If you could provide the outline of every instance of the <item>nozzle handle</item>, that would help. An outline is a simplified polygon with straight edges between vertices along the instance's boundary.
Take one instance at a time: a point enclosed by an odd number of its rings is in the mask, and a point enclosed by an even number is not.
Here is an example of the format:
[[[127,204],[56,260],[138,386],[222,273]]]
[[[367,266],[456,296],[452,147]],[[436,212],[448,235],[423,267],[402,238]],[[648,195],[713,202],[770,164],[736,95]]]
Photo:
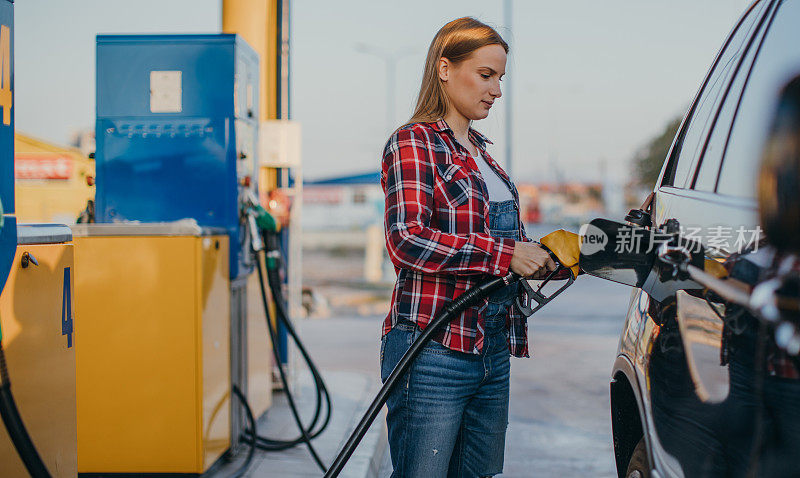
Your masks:
[[[537,289],[533,289],[527,280],[522,280],[521,283],[524,290],[516,299],[517,306],[524,316],[529,317],[546,305],[570,286],[574,283],[575,277],[571,269],[565,267],[559,263],[558,267],[547,275]],[[565,268],[568,272],[567,282],[551,295],[547,296],[541,293],[542,289]],[[533,307],[532,302],[536,302],[537,306]],[[523,299],[525,296],[527,300]]]

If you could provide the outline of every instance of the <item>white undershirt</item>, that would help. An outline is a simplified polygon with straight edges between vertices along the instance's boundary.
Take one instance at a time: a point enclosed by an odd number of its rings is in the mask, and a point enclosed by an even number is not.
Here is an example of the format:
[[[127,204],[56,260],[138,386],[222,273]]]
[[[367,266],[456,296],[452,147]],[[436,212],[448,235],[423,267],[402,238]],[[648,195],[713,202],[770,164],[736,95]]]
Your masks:
[[[511,191],[503,180],[491,167],[485,159],[483,155],[478,149],[478,156],[472,156],[479,169],[488,190],[489,201],[494,202],[500,202],[514,199]]]

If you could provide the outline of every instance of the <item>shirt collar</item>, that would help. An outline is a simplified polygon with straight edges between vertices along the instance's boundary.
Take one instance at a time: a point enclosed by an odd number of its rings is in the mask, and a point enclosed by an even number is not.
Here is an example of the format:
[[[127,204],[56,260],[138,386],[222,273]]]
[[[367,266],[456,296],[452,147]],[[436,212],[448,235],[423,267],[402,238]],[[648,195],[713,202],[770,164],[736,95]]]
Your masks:
[[[479,145],[484,150],[486,144],[492,144],[494,143],[485,136],[474,129],[470,127],[468,133],[470,139]],[[440,133],[448,132],[453,135],[453,131],[443,118],[439,120],[431,124],[434,130]]]

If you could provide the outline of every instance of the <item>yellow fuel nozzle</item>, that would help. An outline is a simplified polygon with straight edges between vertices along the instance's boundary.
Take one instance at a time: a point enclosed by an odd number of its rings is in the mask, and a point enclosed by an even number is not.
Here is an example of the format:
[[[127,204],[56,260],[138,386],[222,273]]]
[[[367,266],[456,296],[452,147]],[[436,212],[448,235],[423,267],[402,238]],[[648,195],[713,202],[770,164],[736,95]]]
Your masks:
[[[520,312],[527,317],[532,315],[559,295],[573,283],[579,274],[580,236],[564,230],[557,230],[540,239],[540,244],[548,250],[550,254],[558,264],[558,268],[542,279],[541,283],[536,290],[525,280],[521,280],[522,294],[516,298],[516,304]],[[542,290],[551,280],[566,281],[559,289],[548,295],[543,295]],[[570,275],[566,277],[562,276],[561,272],[567,272],[568,269]]]
[[[722,279],[728,277],[728,272],[722,263],[712,259],[704,258],[704,271],[709,274],[717,278]]]
[[[574,277],[577,277],[579,273],[579,267],[580,249],[581,243],[579,235],[562,229],[559,229],[548,234],[540,239],[540,243],[552,252],[556,257],[561,265],[570,269]]]

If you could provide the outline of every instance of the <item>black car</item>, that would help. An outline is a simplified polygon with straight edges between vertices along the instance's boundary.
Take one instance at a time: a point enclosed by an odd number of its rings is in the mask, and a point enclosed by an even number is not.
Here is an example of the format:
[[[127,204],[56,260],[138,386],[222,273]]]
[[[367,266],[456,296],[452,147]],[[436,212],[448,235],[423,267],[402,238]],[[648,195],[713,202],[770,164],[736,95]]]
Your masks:
[[[800,382],[795,360],[788,358],[765,337],[755,317],[695,284],[660,274],[655,282],[633,291],[612,374],[611,399],[613,434],[617,468],[619,477],[800,476]],[[762,270],[774,259],[763,245],[756,198],[757,170],[780,89],[800,73],[800,0],[758,0],[744,13],[723,45],[679,129],[648,204],[628,219],[654,230],[680,231],[703,245],[705,258],[723,265],[727,272],[743,283],[755,285]]]

